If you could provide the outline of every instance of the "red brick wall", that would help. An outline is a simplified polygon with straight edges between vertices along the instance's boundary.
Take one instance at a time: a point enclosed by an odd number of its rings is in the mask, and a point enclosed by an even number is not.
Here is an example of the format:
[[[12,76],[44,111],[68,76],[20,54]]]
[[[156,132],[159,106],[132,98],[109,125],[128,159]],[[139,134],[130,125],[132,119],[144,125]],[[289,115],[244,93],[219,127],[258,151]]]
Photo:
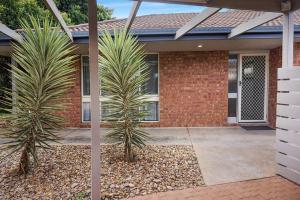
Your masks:
[[[274,129],[276,125],[276,116],[277,88],[277,68],[281,67],[281,46],[280,48],[276,48],[271,50],[269,56],[269,87],[268,106],[268,120],[270,124]]]
[[[75,64],[74,65],[75,70],[74,75],[74,86],[72,87],[67,95],[67,99],[66,101],[68,105],[67,105],[63,111],[61,111],[61,115],[65,118],[67,127],[81,127],[81,63],[79,55],[78,57]]]
[[[164,52],[160,53],[159,67],[160,97],[160,122],[144,123],[145,126],[177,127],[182,126],[223,126],[227,125],[227,86],[228,52],[224,51],[217,51],[213,52]],[[74,87],[70,90],[69,97],[72,97],[69,101],[69,105],[62,113],[67,120],[67,127],[89,127],[89,123],[81,123],[81,76],[80,59],[75,64],[76,71],[74,75],[75,79]],[[276,123],[276,106],[277,84],[277,68],[281,66],[281,47],[270,50],[269,67],[269,90],[268,119],[271,126],[275,127]],[[295,45],[295,56],[294,65],[300,65],[300,42]]]
[[[272,49],[270,52],[269,65],[269,96],[268,113],[268,117],[270,125],[275,128],[276,124],[276,112],[277,82],[277,68],[281,67],[282,65],[282,51],[281,47],[277,47],[279,48]],[[300,43],[296,43],[294,46],[294,65],[300,65]]]
[[[228,74],[228,52],[224,51],[215,51],[213,52],[168,52],[160,53],[159,57],[159,75],[160,107],[160,120],[159,125],[164,127],[201,126],[221,126],[226,125],[227,120],[228,104],[227,92],[228,90],[228,83],[227,78]]]
[[[160,122],[145,123],[144,126],[178,127],[189,126],[223,126],[227,124],[227,106],[228,102],[227,95],[227,89],[228,51],[216,51],[214,52],[168,52],[160,53],[159,65],[160,117]],[[74,87],[71,90],[69,94],[71,98],[69,107],[62,113],[68,120],[68,127],[89,127],[89,123],[81,123],[81,99],[80,60],[75,65],[76,70],[75,75],[76,78]]]

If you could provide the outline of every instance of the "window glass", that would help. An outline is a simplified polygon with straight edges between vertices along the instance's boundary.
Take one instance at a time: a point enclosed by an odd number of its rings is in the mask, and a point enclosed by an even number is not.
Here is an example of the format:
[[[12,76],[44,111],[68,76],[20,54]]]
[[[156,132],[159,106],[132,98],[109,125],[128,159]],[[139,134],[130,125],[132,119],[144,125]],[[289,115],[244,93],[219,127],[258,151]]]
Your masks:
[[[145,109],[148,113],[148,116],[143,120],[146,121],[156,121],[160,120],[158,118],[158,113],[159,109],[158,104],[159,106],[158,102],[149,102],[149,103],[145,105]]]
[[[237,99],[235,98],[229,98],[228,101],[228,117],[235,117],[237,116],[236,111],[236,106],[237,108],[236,102],[237,104]]]
[[[84,102],[83,105],[83,121],[90,121],[91,119],[90,104],[89,102]]]
[[[112,110],[110,108],[107,103],[103,102],[101,102],[101,121],[107,121],[109,116],[112,114]]]
[[[90,94],[90,79],[89,64],[89,60],[88,56],[84,56],[83,58],[82,56],[82,63],[83,67],[82,65],[83,71],[82,69],[83,77],[83,95],[85,96],[89,96]]]
[[[229,56],[229,60],[228,77],[228,93],[237,93],[237,85],[238,69],[238,56],[236,55],[231,55]]]
[[[158,55],[156,54],[148,54],[145,58],[145,62],[149,65],[150,71],[150,77],[149,79],[142,89],[144,90],[146,94],[157,95],[158,93]]]

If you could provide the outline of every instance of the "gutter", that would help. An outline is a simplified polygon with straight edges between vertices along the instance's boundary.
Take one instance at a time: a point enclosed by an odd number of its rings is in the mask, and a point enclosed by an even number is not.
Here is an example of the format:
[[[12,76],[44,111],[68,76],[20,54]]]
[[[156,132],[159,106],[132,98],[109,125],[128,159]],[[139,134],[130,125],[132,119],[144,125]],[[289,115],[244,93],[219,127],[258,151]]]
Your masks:
[[[183,36],[179,41],[190,40],[228,40],[228,35],[231,31],[232,27],[207,27],[203,28],[196,28],[191,31]],[[138,37],[141,42],[147,42],[170,41],[174,41],[175,34],[178,29],[172,28],[168,29],[134,29],[129,32]],[[282,26],[260,26],[251,30],[250,30],[245,33],[234,38],[233,39],[282,39]],[[71,32],[74,39],[74,44],[88,44],[88,31],[82,31],[78,32]],[[4,35],[0,35],[0,46],[8,46],[10,42],[11,38]],[[295,25],[295,37],[300,39],[300,25]],[[100,37],[103,33],[102,30],[98,32]],[[110,31],[112,34],[114,33]]]

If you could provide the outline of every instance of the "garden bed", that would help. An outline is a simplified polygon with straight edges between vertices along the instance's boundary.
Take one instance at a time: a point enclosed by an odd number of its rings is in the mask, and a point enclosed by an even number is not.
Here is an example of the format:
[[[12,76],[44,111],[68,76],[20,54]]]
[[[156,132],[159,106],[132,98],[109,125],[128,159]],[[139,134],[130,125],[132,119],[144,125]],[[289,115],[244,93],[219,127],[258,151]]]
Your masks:
[[[191,146],[148,146],[142,150],[136,149],[137,155],[137,161],[133,163],[127,163],[122,161],[122,148],[112,145],[103,145],[101,151],[102,168],[101,169],[101,189],[102,199],[118,199],[159,192],[193,187],[203,185],[203,181],[194,151]],[[35,173],[31,172],[26,176],[13,176],[13,168],[17,166],[19,155],[8,158],[0,162],[0,199],[83,199],[87,199],[90,195],[90,145],[57,145],[52,152],[39,152],[40,163],[35,169]]]

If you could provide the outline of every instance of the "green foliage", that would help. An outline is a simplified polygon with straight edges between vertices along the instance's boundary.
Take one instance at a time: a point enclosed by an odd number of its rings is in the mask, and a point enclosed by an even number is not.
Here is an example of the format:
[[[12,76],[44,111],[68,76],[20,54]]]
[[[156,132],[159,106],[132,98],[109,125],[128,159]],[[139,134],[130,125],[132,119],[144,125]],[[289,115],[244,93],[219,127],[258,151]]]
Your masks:
[[[8,26],[13,29],[20,28],[20,19],[25,20],[29,20],[30,15],[44,19],[48,17],[52,16],[48,9],[46,9],[43,0],[5,0],[0,2],[0,21]],[[88,4],[87,0],[55,0],[57,6],[67,24],[70,25],[84,23],[88,23]],[[99,21],[110,19],[112,18],[112,10],[103,6],[99,4],[98,7],[98,12],[97,16]]]
[[[66,12],[71,21],[71,24],[75,24],[86,23],[88,22],[88,14],[87,16],[88,10],[88,1],[86,0],[55,0],[57,6],[61,12]],[[112,18],[112,9],[107,8],[102,5],[98,4],[97,9],[97,17],[98,21],[100,21],[107,20]]]
[[[141,108],[144,108],[146,103],[146,98],[144,97],[144,93],[141,89],[148,79],[149,75],[149,69],[144,60],[143,47],[139,45],[137,39],[123,31],[114,31],[114,38],[107,31],[99,40],[100,61],[101,86],[103,91],[109,96],[109,100],[106,104],[109,108],[111,114],[106,118],[113,127],[113,129],[106,135],[114,142],[124,145],[124,156],[125,160],[130,162],[134,160],[134,156],[132,148],[134,146],[141,148],[145,146],[145,142],[150,138],[147,133],[140,129],[140,121],[148,114]]]
[[[0,21],[8,26],[13,29],[20,28],[20,19],[25,20],[29,20],[29,16],[33,16],[38,17],[42,19],[50,15],[49,11],[43,8],[43,4],[42,6],[37,0],[3,0],[5,1],[0,1]]]
[[[78,193],[76,197],[75,196],[75,200],[84,200],[84,194],[82,193]]]
[[[19,173],[27,173],[29,169],[31,157],[36,165],[38,161],[37,152],[37,147],[46,150],[51,148],[49,142],[56,142],[59,138],[54,134],[64,126],[64,119],[57,114],[65,107],[66,93],[73,84],[73,75],[74,70],[72,67],[75,61],[75,56],[70,56],[74,49],[66,35],[60,32],[60,28],[47,19],[40,21],[30,16],[30,22],[23,21],[21,25],[24,30],[24,39],[20,44],[16,43],[13,44],[13,52],[12,57],[18,65],[18,67],[11,65],[11,71],[14,77],[16,90],[14,102],[12,98],[13,92],[8,89],[4,91],[7,95],[4,102],[8,107],[15,109],[6,109],[10,114],[5,118],[10,122],[10,126],[4,131],[1,131],[0,135],[9,141],[1,150],[8,150],[10,154],[17,152],[21,152],[21,156],[19,166]]]
[[[103,5],[99,4],[97,6],[97,20],[99,21],[108,20],[112,18],[113,10],[105,7]]]

